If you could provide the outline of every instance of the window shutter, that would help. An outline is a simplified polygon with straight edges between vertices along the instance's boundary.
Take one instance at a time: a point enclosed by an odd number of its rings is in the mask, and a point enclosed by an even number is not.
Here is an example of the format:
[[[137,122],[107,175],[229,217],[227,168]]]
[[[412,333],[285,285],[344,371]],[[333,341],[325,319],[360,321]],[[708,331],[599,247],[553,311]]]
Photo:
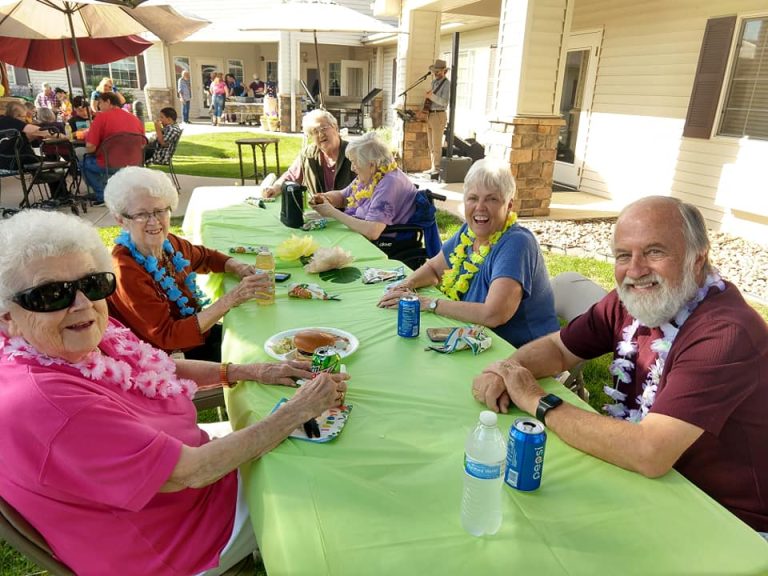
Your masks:
[[[708,20],[704,35],[684,129],[683,136],[697,138],[710,138],[726,69],[737,16],[730,16]]]

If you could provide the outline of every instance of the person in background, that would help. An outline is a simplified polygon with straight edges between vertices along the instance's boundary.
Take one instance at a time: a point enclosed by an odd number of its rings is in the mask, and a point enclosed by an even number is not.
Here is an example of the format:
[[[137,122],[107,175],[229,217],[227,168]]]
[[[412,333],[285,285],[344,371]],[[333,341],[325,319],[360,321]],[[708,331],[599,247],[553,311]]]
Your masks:
[[[160,110],[158,117],[154,123],[156,137],[145,149],[145,163],[150,163],[167,165],[175,149],[182,132],[182,130],[176,122],[177,118],[177,113],[175,109],[171,107],[167,107]]]
[[[7,104],[4,115],[0,116],[0,130],[16,130],[21,134],[22,140],[20,149],[21,163],[28,163],[38,162],[39,158],[32,148],[30,142],[37,142],[51,135],[49,131],[42,129],[34,123],[27,123],[26,118],[27,109],[22,102],[13,101]],[[14,142],[10,139],[0,141],[0,169],[18,170],[14,156]]]
[[[109,298],[110,313],[150,344],[167,352],[182,351],[188,359],[220,361],[222,329],[218,321],[230,310],[272,289],[265,274],[256,274],[254,267],[232,257],[206,247],[192,244],[170,232],[170,214],[179,205],[178,193],[167,175],[161,172],[140,167],[126,167],[110,178],[105,191],[105,200],[112,215],[124,231],[117,239],[112,254],[117,280],[117,290]],[[234,288],[210,304],[197,286],[196,275],[210,272],[225,272],[237,276],[241,281]]]
[[[272,186],[263,190],[262,194],[266,197],[275,197],[281,194],[283,182],[297,182],[307,187],[309,194],[314,196],[324,192],[343,189],[350,185],[357,175],[353,170],[351,162],[346,154],[348,143],[340,138],[337,121],[331,113],[318,109],[308,113],[302,118],[302,126],[308,142],[286,172],[278,178]]]
[[[427,133],[431,164],[430,175],[433,180],[439,178],[442,153],[442,142],[447,120],[446,110],[450,100],[450,81],[446,77],[448,69],[445,60],[437,59],[429,68],[433,78],[430,90],[426,92],[425,109],[427,116]]]
[[[34,103],[30,102],[24,102],[25,110],[25,120],[27,123],[34,124],[35,122],[36,109]]]
[[[344,402],[347,374],[320,374],[314,379],[308,362],[237,364],[176,360],[145,342],[108,315],[106,299],[116,287],[110,257],[95,228],[83,219],[59,213],[30,209],[0,223],[0,373],[0,496],[39,531],[55,556],[79,576],[99,576],[116,573],[142,575],[220,575],[257,550],[239,467],[268,453],[301,424]],[[193,399],[197,390],[227,386],[252,386],[249,381],[295,387],[294,378],[307,380],[278,411],[213,442],[198,425]]]
[[[116,95],[118,99],[118,106],[122,106],[126,102],[125,98],[114,86],[112,79],[107,77],[103,77],[96,89],[90,94],[90,102],[91,112],[95,114],[100,111],[99,104],[100,100],[99,99],[100,95],[104,93],[112,93]]]
[[[311,198],[310,203],[317,212],[323,216],[338,220],[351,229],[373,241],[379,238],[387,225],[406,223],[415,211],[415,197],[418,189],[398,167],[388,146],[379,139],[375,132],[369,132],[347,145],[345,154],[350,159],[352,169],[358,177],[348,186],[342,190],[316,194]]]
[[[515,348],[558,329],[559,325],[554,308],[554,297],[545,263],[534,233],[517,223],[517,215],[512,209],[516,187],[508,162],[486,158],[473,164],[464,180],[464,207],[465,223],[442,247],[442,252],[430,259],[398,285],[386,292],[379,302],[379,307],[396,308],[402,294],[427,286],[437,286],[446,298],[419,297],[422,310],[448,317],[461,322],[488,326]]]
[[[118,95],[111,91],[101,92],[98,98],[100,112],[94,119],[86,137],[86,154],[81,163],[81,169],[88,185],[94,192],[94,204],[99,205],[104,203],[104,188],[109,175],[106,171],[103,154],[96,153],[101,143],[110,136],[123,132],[130,132],[143,135],[145,131],[143,123],[135,116],[123,110]]]
[[[35,114],[35,123],[39,126],[41,130],[45,130],[51,134],[64,134],[64,128],[62,123],[56,121],[56,115],[52,109],[48,108],[37,108]]]
[[[87,124],[90,119],[89,115],[88,104],[83,96],[78,95],[73,98],[72,105],[72,115],[69,119],[68,122],[73,132],[87,128],[88,124]]]
[[[219,125],[222,119],[227,92],[227,84],[223,81],[221,73],[216,73],[213,78],[210,88],[210,92],[212,99],[212,105],[213,109],[212,118],[212,125],[217,126]]]
[[[69,99],[69,96],[64,89],[57,87],[54,92],[59,104],[60,122],[65,123],[71,118],[73,110],[72,105]]]
[[[265,85],[263,81],[261,81],[258,74],[253,74],[253,80],[249,85],[249,89],[250,89],[254,98],[263,98],[264,95]]]
[[[189,117],[192,94],[190,76],[189,70],[184,70],[177,84],[177,95],[182,105],[182,120],[186,125],[190,122]]]
[[[58,111],[59,104],[54,91],[50,84],[44,81],[41,86],[42,90],[37,95],[34,102],[35,108],[49,108],[55,112]]]

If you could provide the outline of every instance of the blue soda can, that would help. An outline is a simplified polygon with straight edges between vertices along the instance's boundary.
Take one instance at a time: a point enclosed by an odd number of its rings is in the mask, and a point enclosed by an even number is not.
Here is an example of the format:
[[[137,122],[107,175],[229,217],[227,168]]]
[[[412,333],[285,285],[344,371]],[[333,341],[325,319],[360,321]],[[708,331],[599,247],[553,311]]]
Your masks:
[[[546,434],[543,424],[534,418],[526,417],[516,419],[510,428],[506,462],[505,483],[511,487],[523,491],[532,491],[538,489],[541,483],[546,440]]]
[[[402,337],[411,338],[418,337],[420,328],[420,303],[418,295],[414,294],[407,294],[400,298],[398,309],[398,335]]]

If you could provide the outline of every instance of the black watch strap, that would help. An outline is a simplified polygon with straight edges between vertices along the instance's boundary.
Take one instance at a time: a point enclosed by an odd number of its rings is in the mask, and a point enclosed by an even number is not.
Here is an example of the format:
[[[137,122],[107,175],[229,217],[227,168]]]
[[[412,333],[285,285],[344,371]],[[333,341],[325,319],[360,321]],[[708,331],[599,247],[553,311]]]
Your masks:
[[[541,422],[546,425],[545,419],[548,412],[562,404],[563,400],[555,394],[548,394],[540,399],[536,411],[536,418]]]

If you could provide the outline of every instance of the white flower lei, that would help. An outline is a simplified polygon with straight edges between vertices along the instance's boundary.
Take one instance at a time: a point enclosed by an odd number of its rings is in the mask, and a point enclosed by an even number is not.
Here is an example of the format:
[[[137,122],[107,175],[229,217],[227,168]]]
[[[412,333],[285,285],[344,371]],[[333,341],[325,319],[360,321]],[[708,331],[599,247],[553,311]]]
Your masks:
[[[635,363],[629,359],[637,353],[637,343],[632,340],[642,322],[636,319],[622,330],[623,339],[617,344],[617,356],[610,365],[610,373],[616,377],[615,387],[604,386],[605,393],[614,400],[614,404],[607,404],[602,407],[608,415],[619,419],[623,418],[631,422],[639,422],[647,415],[653,404],[667,356],[680,329],[693,312],[706,297],[712,287],[716,287],[722,292],[726,287],[717,271],[713,270],[707,277],[703,286],[698,289],[695,297],[683,305],[672,320],[660,326],[663,336],[651,342],[651,350],[657,354],[657,358],[650,367],[643,386],[643,392],[635,399],[640,409],[628,409],[624,402],[628,396],[617,389],[621,383],[628,384],[632,382]]]
[[[114,349],[113,356],[104,355],[99,348],[91,352],[80,362],[71,363],[61,358],[54,358],[41,353],[21,337],[10,337],[0,331],[0,353],[9,359],[20,358],[33,360],[42,366],[61,366],[75,369],[86,378],[96,382],[115,385],[126,391],[136,389],[149,398],[169,398],[182,394],[192,398],[197,390],[197,384],[191,380],[180,378],[176,375],[176,365],[166,353],[145,342],[130,337],[130,330],[110,324],[106,329],[100,345],[111,345]]]

